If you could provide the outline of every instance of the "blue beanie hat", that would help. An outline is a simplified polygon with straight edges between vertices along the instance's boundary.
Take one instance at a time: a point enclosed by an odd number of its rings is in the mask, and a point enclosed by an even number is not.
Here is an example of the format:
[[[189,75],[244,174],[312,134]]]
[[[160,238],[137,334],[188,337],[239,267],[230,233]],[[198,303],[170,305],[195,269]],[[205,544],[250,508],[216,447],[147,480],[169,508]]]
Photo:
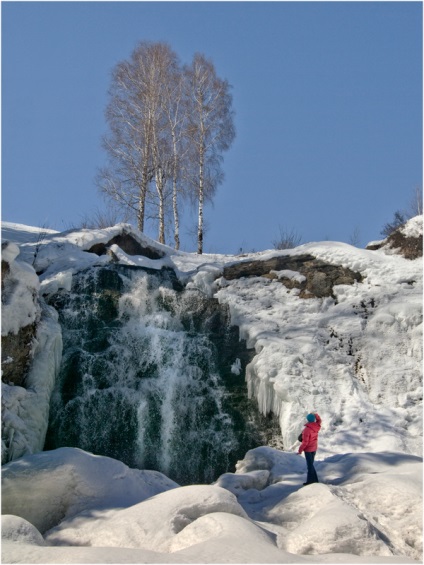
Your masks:
[[[308,421],[309,422],[315,422],[316,419],[314,414],[310,413],[311,414],[308,414],[306,418]]]

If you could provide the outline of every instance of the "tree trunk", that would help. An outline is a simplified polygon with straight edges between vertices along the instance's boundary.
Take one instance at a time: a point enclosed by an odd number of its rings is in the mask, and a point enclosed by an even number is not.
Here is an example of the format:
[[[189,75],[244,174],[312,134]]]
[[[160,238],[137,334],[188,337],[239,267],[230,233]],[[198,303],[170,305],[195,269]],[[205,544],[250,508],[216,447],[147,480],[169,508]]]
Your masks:
[[[204,193],[204,165],[203,158],[204,160],[203,151],[203,147],[200,152],[199,177],[199,195],[198,218],[198,246],[197,253],[202,255],[203,251],[203,215]]]
[[[178,164],[178,157],[177,148],[174,131],[172,131],[173,145],[174,160],[173,165],[173,204],[174,226],[174,235],[175,249],[179,250],[180,246],[179,227],[179,220],[178,201],[177,186]]]
[[[180,246],[179,227],[179,215],[178,211],[177,192],[177,184],[175,176],[173,182],[173,203],[174,225],[174,234],[175,250],[179,250]]]
[[[148,182],[149,182],[148,168],[147,161],[143,167],[142,174],[141,185],[139,193],[139,199],[137,215],[137,222],[139,231],[144,232],[145,207],[145,202],[147,191]]]
[[[156,174],[156,186],[158,194],[159,202],[159,230],[158,239],[160,244],[165,244],[165,215],[164,194],[165,176],[162,172],[162,168],[158,167]]]

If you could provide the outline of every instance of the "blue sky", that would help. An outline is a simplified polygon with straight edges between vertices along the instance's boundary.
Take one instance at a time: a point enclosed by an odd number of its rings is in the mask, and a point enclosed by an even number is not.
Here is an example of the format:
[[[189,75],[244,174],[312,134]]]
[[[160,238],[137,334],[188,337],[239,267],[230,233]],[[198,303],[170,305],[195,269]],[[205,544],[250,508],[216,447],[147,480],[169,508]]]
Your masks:
[[[138,41],[167,41],[185,63],[198,51],[213,59],[218,75],[231,83],[237,135],[231,149],[224,156],[225,179],[206,214],[205,252],[233,253],[271,248],[280,231],[294,231],[306,242],[326,239],[349,242],[357,229],[360,246],[381,237],[380,231],[396,210],[408,208],[414,189],[422,185],[422,2],[12,2],[2,1],[2,220],[65,230],[104,205],[94,185],[96,170],[106,163],[100,140],[106,129],[104,116],[111,71],[116,63],[129,57]],[[195,251],[195,241],[185,233],[182,248]],[[196,220],[187,213],[186,229]]]

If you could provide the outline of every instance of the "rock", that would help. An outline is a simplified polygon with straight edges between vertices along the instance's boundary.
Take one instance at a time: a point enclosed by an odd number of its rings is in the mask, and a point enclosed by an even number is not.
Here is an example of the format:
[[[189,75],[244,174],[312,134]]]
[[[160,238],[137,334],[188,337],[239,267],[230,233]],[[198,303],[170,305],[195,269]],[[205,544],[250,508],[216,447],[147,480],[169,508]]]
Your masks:
[[[16,244],[6,241],[2,245],[2,274],[1,279],[2,301],[2,330],[1,343],[2,381],[8,384],[23,386],[32,356],[33,344],[41,311],[38,295],[39,280],[34,270],[28,265],[16,260],[19,253],[19,249]]]
[[[376,250],[381,249],[385,251],[398,254],[409,260],[413,260],[423,256],[423,245],[422,222],[422,217],[417,216],[401,226],[394,231],[385,239],[379,242],[372,242],[366,246],[366,250]],[[419,232],[418,229],[419,224],[420,225]]]
[[[262,276],[272,279],[277,279],[289,289],[299,288],[299,298],[318,298],[330,296],[334,297],[333,286],[340,284],[351,284],[362,281],[362,275],[347,268],[327,263],[309,254],[295,256],[281,255],[263,261],[259,260],[237,263],[224,268],[223,275],[228,281],[243,277],[254,276]],[[278,271],[292,271],[296,273],[300,273],[303,277],[278,276]]]
[[[100,256],[106,254],[111,246],[115,244],[119,246],[127,255],[141,255],[154,260],[163,258],[164,254],[153,247],[147,245],[143,246],[130,234],[125,232],[119,234],[106,243],[99,243],[92,246],[88,251],[89,252],[94,253]]]
[[[423,256],[423,236],[421,235],[417,237],[409,237],[405,236],[402,232],[397,230],[388,237],[386,241],[386,245],[391,248],[396,250],[407,259],[413,260]]]
[[[20,328],[18,335],[10,334],[1,337],[1,351],[2,374],[1,380],[8,384],[12,383],[23,387],[25,379],[32,357],[32,346],[36,331],[36,323]]]

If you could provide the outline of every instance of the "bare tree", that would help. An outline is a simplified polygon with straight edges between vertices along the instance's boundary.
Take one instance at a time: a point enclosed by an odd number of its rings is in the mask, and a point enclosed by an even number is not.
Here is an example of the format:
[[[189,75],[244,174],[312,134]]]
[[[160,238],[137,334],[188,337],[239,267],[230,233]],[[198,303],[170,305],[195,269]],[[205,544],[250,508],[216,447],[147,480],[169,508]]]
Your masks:
[[[125,61],[118,63],[113,71],[111,85],[109,92],[109,101],[106,111],[106,119],[109,126],[109,134],[103,138],[103,146],[108,156],[109,166],[99,171],[97,182],[100,189],[109,199],[131,210],[137,219],[137,224],[140,231],[144,230],[146,196],[149,184],[153,176],[152,147],[152,119],[147,102],[149,98],[149,80],[146,64],[146,59],[149,53],[150,44],[141,43],[133,52],[129,61]]]
[[[358,226],[355,226],[355,227],[350,237],[349,238],[349,242],[352,246],[359,247],[361,238],[360,234],[360,230]]]
[[[386,223],[380,233],[384,236],[387,237],[397,229],[401,226],[406,223],[407,219],[405,212],[398,210],[394,214],[393,221]]]
[[[410,217],[412,217],[423,214],[423,193],[421,188],[420,187],[416,187],[413,192],[413,194],[411,198],[410,207]]]
[[[143,42],[136,47],[129,60],[119,63],[113,71],[106,116],[109,127],[109,135],[104,138],[103,145],[109,157],[109,167],[101,170],[98,176],[98,184],[102,192],[110,199],[130,209],[136,215],[138,228],[143,232],[148,214],[146,207],[149,203],[157,202],[157,215],[159,223],[159,242],[165,243],[166,182],[170,168],[171,160],[170,137],[168,131],[167,113],[165,109],[166,99],[165,93],[168,83],[172,81],[179,68],[177,57],[167,44]],[[152,193],[151,184],[154,179],[156,198]]]
[[[185,134],[185,127],[187,119],[187,106],[185,97],[184,82],[184,76],[175,63],[169,70],[169,79],[164,86],[163,102],[170,136],[172,158],[170,168],[172,180],[172,207],[174,230],[174,243],[177,250],[180,248],[180,226],[179,195],[185,196],[184,190],[182,185],[183,179],[184,161],[188,154],[188,149]]]
[[[279,229],[280,233],[280,237],[272,242],[274,249],[279,250],[289,249],[294,248],[301,244],[302,238],[293,228],[290,230],[283,228],[280,225]]]
[[[203,54],[195,54],[191,65],[185,68],[186,88],[189,110],[187,116],[187,125],[186,132],[191,148],[190,173],[189,177],[193,186],[198,208],[197,249],[198,254],[203,253],[204,221],[203,217],[205,200],[212,197],[216,188],[223,179],[221,167],[222,152],[228,150],[235,136],[235,131],[233,122],[232,99],[228,82],[219,78],[216,73],[213,63],[205,58]]]
[[[182,69],[176,55],[166,43],[141,42],[132,53],[130,59],[117,64],[113,71],[106,116],[109,130],[102,143],[108,155],[108,166],[99,171],[97,181],[100,190],[107,198],[128,210],[137,220],[138,228],[143,232],[146,220],[153,219],[158,222],[158,240],[165,244],[165,234],[169,232],[166,225],[172,203],[175,248],[180,246],[179,208],[182,200],[188,194],[193,195],[198,207],[198,252],[202,254],[204,229],[203,210],[205,200],[212,197],[223,176],[221,168],[222,152],[229,148],[235,136],[231,107],[232,101],[229,84],[217,77],[213,64],[202,55],[195,55],[191,65]]]

